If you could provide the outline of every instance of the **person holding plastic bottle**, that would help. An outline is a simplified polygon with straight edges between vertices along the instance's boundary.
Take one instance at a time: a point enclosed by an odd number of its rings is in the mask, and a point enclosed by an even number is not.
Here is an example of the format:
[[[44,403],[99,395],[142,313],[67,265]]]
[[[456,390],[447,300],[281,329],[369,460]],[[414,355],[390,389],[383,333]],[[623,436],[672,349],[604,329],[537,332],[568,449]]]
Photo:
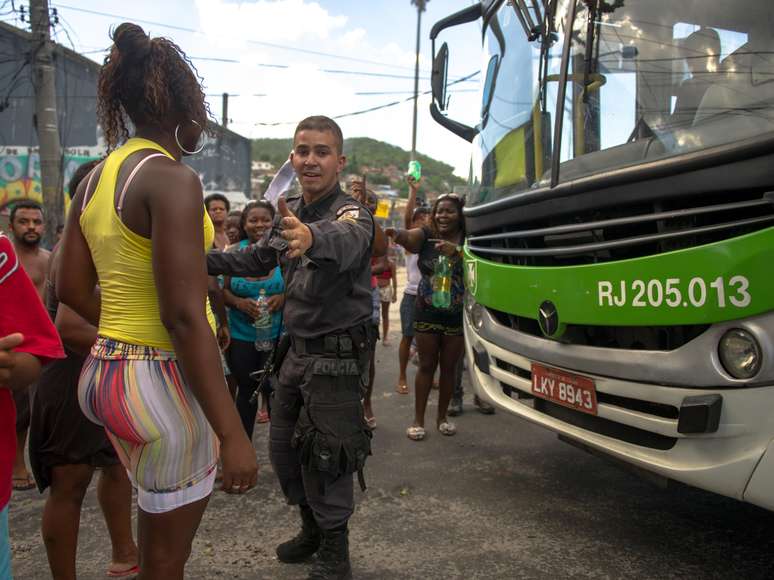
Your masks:
[[[268,276],[254,278],[226,277],[224,281],[224,300],[229,309],[228,313],[231,342],[227,355],[229,366],[237,380],[238,390],[236,398],[236,406],[248,437],[252,438],[257,411],[259,423],[269,422],[268,403],[270,392],[261,392],[261,407],[259,412],[257,398],[253,396],[258,384],[251,377],[251,373],[262,370],[274,346],[275,341],[281,329],[281,312],[284,301],[284,282],[280,268],[276,267]],[[240,226],[242,240],[228,251],[240,251],[257,242],[271,229],[276,209],[267,200],[249,202],[242,212]]]
[[[464,341],[462,329],[464,286],[462,247],[465,236],[462,199],[453,193],[439,196],[431,209],[431,225],[405,230],[387,229],[386,233],[407,250],[419,256],[418,263],[421,275],[417,293],[414,328],[419,357],[419,369],[416,376],[415,389],[415,416],[413,424],[407,430],[407,436],[414,441],[424,440],[426,433],[424,423],[426,407],[436,368],[440,365],[440,388],[437,421],[437,429],[442,435],[451,436],[456,433],[456,425],[447,419],[447,412],[452,393],[455,377],[455,369],[464,352]]]

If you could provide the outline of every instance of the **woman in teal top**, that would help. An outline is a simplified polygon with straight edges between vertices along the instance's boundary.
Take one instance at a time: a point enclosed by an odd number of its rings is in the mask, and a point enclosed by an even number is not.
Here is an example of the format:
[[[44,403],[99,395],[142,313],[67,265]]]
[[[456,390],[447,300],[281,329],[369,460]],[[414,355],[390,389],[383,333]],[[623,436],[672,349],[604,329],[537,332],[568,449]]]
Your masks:
[[[236,405],[247,434],[251,439],[258,409],[258,401],[250,402],[257,385],[250,374],[263,368],[271,351],[256,349],[256,341],[274,342],[281,331],[282,319],[281,310],[284,303],[284,282],[279,266],[267,276],[263,278],[226,277],[224,284],[224,301],[229,308],[228,315],[231,343],[228,352],[228,362],[238,386]],[[259,240],[271,229],[275,212],[274,207],[267,200],[249,202],[243,211],[240,223],[242,240],[226,251],[240,251]],[[254,323],[260,314],[258,298],[263,290],[271,315],[271,327],[259,336]],[[268,422],[268,401],[270,393],[265,390],[260,393],[261,405],[259,422]],[[267,380],[265,389],[269,388]]]

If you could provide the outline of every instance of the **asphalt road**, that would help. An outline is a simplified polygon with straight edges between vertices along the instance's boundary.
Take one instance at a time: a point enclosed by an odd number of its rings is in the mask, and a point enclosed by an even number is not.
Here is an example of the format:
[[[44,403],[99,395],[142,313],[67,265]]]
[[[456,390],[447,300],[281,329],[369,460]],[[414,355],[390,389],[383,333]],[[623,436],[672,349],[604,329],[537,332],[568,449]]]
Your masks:
[[[630,578],[753,579],[774,578],[774,514],[739,502],[684,487],[660,489],[611,463],[560,442],[551,433],[502,413],[487,417],[474,412],[467,395],[465,413],[457,419],[459,434],[450,438],[431,431],[424,442],[412,442],[403,434],[412,417],[413,397],[395,394],[397,349],[379,346],[374,402],[378,423],[374,441],[374,454],[367,466],[368,492],[357,492],[357,511],[351,523],[351,551],[356,579]],[[274,556],[274,546],[296,532],[296,513],[284,504],[266,455],[267,426],[258,425],[255,440],[262,466],[258,487],[245,497],[215,493],[201,525],[187,571],[187,578],[303,579],[308,572],[308,565],[281,565]],[[15,573],[17,580],[50,578],[39,530],[44,498],[35,491],[14,494],[9,510]],[[103,578],[109,557],[109,544],[92,485],[84,509],[78,561],[80,579]],[[428,409],[428,425],[434,424],[435,404]]]

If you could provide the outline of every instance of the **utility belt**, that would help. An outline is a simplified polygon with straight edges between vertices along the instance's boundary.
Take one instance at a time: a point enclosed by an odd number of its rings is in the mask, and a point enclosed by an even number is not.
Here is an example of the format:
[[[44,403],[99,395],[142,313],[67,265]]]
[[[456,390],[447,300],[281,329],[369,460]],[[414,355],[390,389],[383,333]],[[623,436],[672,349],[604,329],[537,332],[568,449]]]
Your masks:
[[[292,337],[292,345],[295,352],[302,355],[315,355],[334,356],[340,358],[356,358],[363,352],[368,352],[370,334],[366,324],[361,324],[339,332],[313,338]]]
[[[292,337],[292,347],[295,353],[301,355],[313,356],[317,359],[314,363],[313,374],[331,376],[362,375],[368,371],[371,335],[368,326],[364,324],[350,328],[343,332],[311,338]]]

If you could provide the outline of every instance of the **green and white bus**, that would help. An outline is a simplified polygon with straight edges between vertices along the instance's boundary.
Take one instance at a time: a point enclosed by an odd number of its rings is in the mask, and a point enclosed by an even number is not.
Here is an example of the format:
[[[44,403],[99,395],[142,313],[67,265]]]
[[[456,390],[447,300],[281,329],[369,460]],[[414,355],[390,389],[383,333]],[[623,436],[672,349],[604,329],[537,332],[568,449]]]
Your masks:
[[[561,438],[592,452],[605,454],[666,481],[675,480],[774,510],[774,2],[767,0],[484,0],[436,23],[433,29],[433,118],[472,145],[470,192],[465,211],[468,233],[465,252],[468,293],[465,322],[467,356],[476,393],[500,409],[557,432]],[[481,120],[471,127],[449,117],[446,105],[447,68],[455,49],[437,45],[443,29],[477,21],[482,28]]]

